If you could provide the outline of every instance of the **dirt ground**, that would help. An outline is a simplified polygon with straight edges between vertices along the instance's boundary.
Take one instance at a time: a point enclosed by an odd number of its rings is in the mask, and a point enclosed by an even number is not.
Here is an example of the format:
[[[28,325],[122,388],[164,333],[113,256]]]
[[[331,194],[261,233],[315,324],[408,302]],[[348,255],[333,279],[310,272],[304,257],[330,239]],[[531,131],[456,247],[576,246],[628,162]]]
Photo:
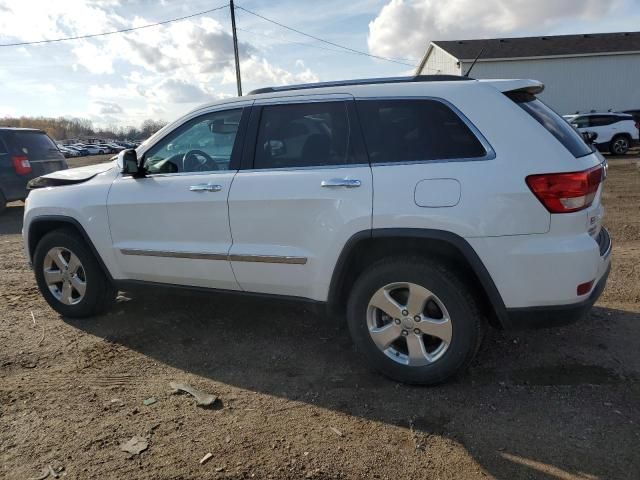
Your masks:
[[[353,348],[344,324],[310,312],[302,305],[226,296],[160,292],[121,299],[109,314],[86,321],[62,319],[42,300],[22,253],[21,230],[22,204],[13,204],[0,219],[0,477],[8,479],[41,478],[42,468],[62,469],[67,478],[178,479],[233,478],[530,479],[640,479],[640,170],[636,158],[612,159],[605,192],[606,220],[614,241],[613,268],[607,290],[588,320],[561,329],[491,334],[469,372],[454,382],[434,388],[409,387],[391,382],[371,371]],[[184,381],[221,398],[215,409],[198,408],[189,396],[170,394],[169,381]],[[150,447],[138,456],[123,453],[118,445],[134,436],[145,437]],[[212,458],[202,465],[198,461],[210,451]],[[142,404],[152,396],[157,403]]]

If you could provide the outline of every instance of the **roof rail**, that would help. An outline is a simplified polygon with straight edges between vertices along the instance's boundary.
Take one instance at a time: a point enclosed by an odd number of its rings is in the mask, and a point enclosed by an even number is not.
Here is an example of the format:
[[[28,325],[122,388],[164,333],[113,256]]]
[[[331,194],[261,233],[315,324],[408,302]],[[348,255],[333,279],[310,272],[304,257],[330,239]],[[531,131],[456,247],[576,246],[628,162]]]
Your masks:
[[[304,84],[260,88],[250,91],[247,95],[253,95],[257,94],[281,92],[293,90],[299,90],[330,87],[377,84],[400,83],[423,82],[454,81],[467,81],[474,80],[473,78],[451,75],[419,75],[408,77],[389,77],[347,80],[323,82]]]

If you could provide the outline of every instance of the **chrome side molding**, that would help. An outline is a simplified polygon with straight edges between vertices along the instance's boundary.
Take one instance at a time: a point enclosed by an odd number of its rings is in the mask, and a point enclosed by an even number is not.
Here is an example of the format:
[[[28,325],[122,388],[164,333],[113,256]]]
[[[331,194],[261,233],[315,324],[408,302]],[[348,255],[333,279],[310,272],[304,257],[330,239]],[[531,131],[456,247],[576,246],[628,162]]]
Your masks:
[[[194,259],[217,260],[227,260],[228,258],[226,254],[207,253],[187,252],[164,251],[133,249],[121,249],[120,253],[124,255],[133,256],[143,256],[160,257],[173,258]]]
[[[249,262],[268,263],[293,264],[303,265],[307,263],[307,257],[281,256],[253,255],[232,254],[228,256],[229,261]]]
[[[163,251],[136,249],[120,249],[121,254],[129,256],[146,256],[170,258],[195,259],[212,260],[222,260],[242,262],[272,263],[279,264],[288,264],[303,265],[309,260],[305,257],[285,256],[259,255],[227,254],[211,253],[187,252]]]

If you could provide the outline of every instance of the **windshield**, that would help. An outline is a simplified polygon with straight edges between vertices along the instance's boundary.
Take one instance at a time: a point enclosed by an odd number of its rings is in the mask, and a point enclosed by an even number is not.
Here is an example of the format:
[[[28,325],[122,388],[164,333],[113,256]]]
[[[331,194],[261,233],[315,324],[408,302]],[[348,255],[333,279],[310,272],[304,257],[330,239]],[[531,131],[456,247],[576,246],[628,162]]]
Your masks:
[[[579,133],[562,117],[533,95],[525,92],[510,92],[505,94],[522,108],[526,112],[532,117],[559,141],[566,148],[576,157],[581,157],[593,153],[593,148],[585,142]]]

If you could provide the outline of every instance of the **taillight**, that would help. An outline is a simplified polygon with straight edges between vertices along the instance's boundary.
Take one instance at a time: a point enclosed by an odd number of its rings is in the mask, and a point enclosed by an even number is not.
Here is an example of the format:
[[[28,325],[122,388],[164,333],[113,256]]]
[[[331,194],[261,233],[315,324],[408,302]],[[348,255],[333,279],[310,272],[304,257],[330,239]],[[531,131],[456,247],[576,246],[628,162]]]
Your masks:
[[[567,213],[579,211],[589,207],[593,202],[600,184],[604,179],[604,169],[601,164],[591,169],[579,172],[531,175],[526,178],[526,183],[535,195],[547,209],[550,213]]]
[[[25,175],[31,173],[32,169],[29,161],[27,156],[22,155],[18,156],[12,156],[12,162],[15,172],[19,175]]]

